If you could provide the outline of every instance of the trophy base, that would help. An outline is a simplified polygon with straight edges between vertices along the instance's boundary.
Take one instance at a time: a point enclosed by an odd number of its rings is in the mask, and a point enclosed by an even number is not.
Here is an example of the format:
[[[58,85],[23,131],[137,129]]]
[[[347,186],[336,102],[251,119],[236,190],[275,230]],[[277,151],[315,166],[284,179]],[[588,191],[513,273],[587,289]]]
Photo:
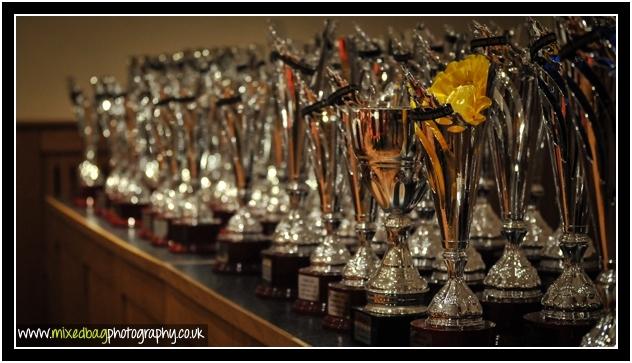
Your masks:
[[[349,286],[338,282],[329,284],[327,304],[327,313],[323,319],[323,327],[327,329],[338,331],[350,331],[353,326],[351,316],[351,308],[357,306],[364,306],[366,303],[366,291],[364,287],[359,287]]]
[[[525,336],[534,346],[557,347],[576,347],[580,346],[582,338],[593,328],[598,319],[576,321],[572,320],[563,320],[547,319],[541,311],[528,313],[524,315],[525,327]]]
[[[342,277],[341,271],[329,272],[324,272],[314,271],[312,266],[300,268],[298,276],[298,296],[293,305],[293,311],[300,314],[321,316],[327,312],[328,288],[329,284],[340,281]]]
[[[486,267],[486,272],[499,260],[503,253],[505,244],[505,239],[471,239],[471,243],[473,247],[478,251],[481,256]]]
[[[523,318],[525,314],[537,311],[541,309],[540,298],[533,299],[522,302],[505,302],[491,301],[484,297],[480,299],[483,309],[484,319],[495,322],[496,324],[496,335],[495,339],[498,346],[532,346],[531,342],[525,338],[525,326]]]
[[[258,274],[261,270],[261,251],[269,247],[270,241],[266,236],[260,235],[254,235],[250,236],[245,234],[236,239],[231,236],[221,234],[217,240],[218,255],[216,260],[211,269],[216,273],[235,274]]]
[[[171,232],[168,242],[168,250],[173,253],[186,253],[209,254],[213,254],[217,252],[217,247],[216,238],[220,230],[220,221],[216,220],[208,223],[189,224],[177,221],[174,221],[171,226]]]
[[[485,347],[494,346],[496,337],[495,330],[495,323],[488,321],[484,321],[479,325],[472,326],[442,327],[435,326],[428,324],[426,319],[419,319],[411,322],[411,329],[410,345],[417,347]]]
[[[268,250],[261,252],[261,268],[263,281],[257,286],[255,292],[257,296],[263,298],[292,300],[296,297],[298,289],[298,273],[299,269],[309,266],[310,262],[309,256],[305,256],[293,254],[284,254]]]
[[[413,320],[424,318],[426,315],[426,311],[420,313],[400,315],[386,315],[368,311],[363,307],[352,307],[353,317],[353,336],[354,340],[367,345],[374,346],[395,346],[402,347],[410,345],[410,325]]]

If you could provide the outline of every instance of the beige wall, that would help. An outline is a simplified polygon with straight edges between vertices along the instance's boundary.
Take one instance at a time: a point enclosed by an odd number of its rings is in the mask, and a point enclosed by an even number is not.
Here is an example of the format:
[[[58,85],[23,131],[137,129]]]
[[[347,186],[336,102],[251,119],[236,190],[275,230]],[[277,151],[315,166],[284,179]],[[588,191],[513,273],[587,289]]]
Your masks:
[[[187,47],[258,43],[266,43],[266,17],[18,17],[16,21],[16,56],[17,120],[67,120],[72,118],[67,97],[65,78],[72,74],[85,88],[91,75],[113,74],[124,83],[127,55],[144,53],[155,54],[164,51],[174,51]],[[473,17],[348,17],[338,19],[338,34],[347,34],[352,31],[352,22],[357,22],[371,35],[382,35],[390,24],[396,29],[408,29],[421,20],[436,32],[441,32],[445,23],[450,24],[457,30],[464,29]],[[293,39],[306,40],[321,30],[324,17],[280,17],[274,18],[283,32]],[[517,17],[493,18],[502,27],[512,26],[523,19]],[[476,17],[484,22],[492,18]]]

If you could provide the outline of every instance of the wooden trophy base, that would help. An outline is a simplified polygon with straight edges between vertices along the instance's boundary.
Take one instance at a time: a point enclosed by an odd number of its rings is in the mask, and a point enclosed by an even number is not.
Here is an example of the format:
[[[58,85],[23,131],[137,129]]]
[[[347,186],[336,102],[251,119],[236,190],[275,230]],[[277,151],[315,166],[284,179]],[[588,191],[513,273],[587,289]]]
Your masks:
[[[528,313],[524,316],[525,326],[525,336],[530,341],[532,346],[553,347],[579,347],[583,336],[591,330],[597,322],[597,319],[592,320],[574,321],[565,321],[545,318],[541,311]]]
[[[539,298],[526,302],[501,302],[489,301],[484,298],[480,300],[483,308],[484,319],[492,321],[496,324],[496,338],[498,346],[532,346],[531,342],[524,338],[524,333],[525,325],[522,317],[528,313],[540,310],[541,306]]]
[[[298,275],[298,295],[293,305],[293,311],[300,314],[321,316],[326,313],[327,309],[328,291],[328,287],[330,283],[337,282],[342,278],[341,271],[332,272],[326,273],[314,271],[312,266],[308,266],[300,269]]]
[[[171,226],[172,233],[168,242],[168,248],[171,253],[186,253],[209,254],[213,254],[217,252],[217,247],[216,238],[220,230],[220,220],[218,219],[209,223],[189,224],[177,221],[174,221]]]
[[[327,312],[323,320],[323,327],[329,329],[337,331],[350,331],[353,326],[351,308],[353,307],[366,305],[366,291],[364,287],[358,287],[348,286],[338,282],[336,283],[330,283],[328,289]]]
[[[173,222],[173,218],[167,218],[156,214],[152,221],[152,235],[150,240],[152,245],[159,247],[164,247],[168,246],[168,242],[170,238],[171,228]]]
[[[367,311],[364,307],[352,307],[353,317],[353,337],[356,341],[372,346],[394,346],[401,347],[410,346],[410,325],[413,320],[424,318],[426,316],[426,312],[416,314],[398,315],[385,315]]]
[[[261,265],[262,277],[263,281],[257,286],[255,291],[256,295],[262,298],[281,299],[291,300],[296,298],[298,289],[298,273],[299,269],[309,266],[310,262],[308,255],[283,254],[267,250],[261,253],[262,260]]]
[[[437,327],[427,324],[427,319],[419,319],[411,322],[411,329],[410,345],[417,347],[485,347],[494,346],[495,338],[495,323],[488,321],[483,321],[480,326],[465,327]]]
[[[261,251],[269,247],[270,240],[264,236],[260,235],[251,236],[247,235],[241,235],[239,241],[221,233],[217,241],[218,245],[218,254],[215,262],[212,267],[212,270],[217,273],[234,274],[259,274],[261,270]]]

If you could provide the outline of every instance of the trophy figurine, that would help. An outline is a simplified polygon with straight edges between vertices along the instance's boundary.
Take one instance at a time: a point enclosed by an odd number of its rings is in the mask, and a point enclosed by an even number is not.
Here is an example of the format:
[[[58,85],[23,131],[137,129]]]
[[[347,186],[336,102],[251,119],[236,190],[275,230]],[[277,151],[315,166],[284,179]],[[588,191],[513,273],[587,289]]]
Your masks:
[[[251,196],[251,192],[255,154],[262,131],[262,116],[266,112],[261,109],[267,96],[264,84],[254,81],[245,85],[245,94],[240,96],[235,94],[233,90],[227,89],[217,102],[233,162],[233,168],[239,197],[240,207],[230,219],[227,225],[218,237],[219,252],[213,267],[214,272],[247,273],[259,273],[261,266],[261,251],[269,246],[271,238],[263,233],[263,226],[252,213],[249,203]]]
[[[409,118],[411,108],[358,107],[349,109],[354,151],[360,163],[362,179],[379,206],[385,213],[384,225],[388,241],[388,248],[376,272],[366,283],[367,305],[354,309],[354,339],[367,344],[407,345],[409,341],[409,325],[411,321],[424,315],[427,309],[426,305],[428,288],[427,283],[420,275],[412,260],[407,241],[411,231],[411,221],[408,215],[420,201],[426,189],[419,141],[414,138],[414,122]]]
[[[325,233],[321,238],[321,242],[310,255],[310,265],[299,270],[298,281],[298,296],[293,306],[294,311],[304,314],[321,315],[327,311],[327,290],[329,283],[339,281],[342,277],[342,271],[350,257],[349,251],[338,236],[338,230],[341,220],[340,204],[341,192],[344,180],[339,170],[340,154],[339,140],[340,136],[339,125],[340,121],[333,111],[331,107],[323,107],[327,102],[318,101],[302,110],[303,116],[308,124],[308,144],[320,199],[321,218]]]
[[[337,107],[340,120],[340,130],[343,141],[339,143],[347,168],[347,174],[353,205],[356,235],[358,242],[358,247],[342,271],[342,281],[335,283],[330,283],[328,289],[327,314],[323,320],[323,326],[330,329],[341,331],[349,331],[352,327],[351,307],[364,306],[366,302],[366,285],[368,280],[375,272],[379,264],[379,260],[372,247],[371,242],[375,234],[376,205],[361,177],[359,161],[353,149],[353,144],[350,115],[347,106]]]
[[[79,194],[76,201],[78,205],[83,206],[93,207],[98,198],[98,194],[102,193],[105,178],[96,161],[99,136],[96,121],[88,112],[88,103],[82,91],[75,82],[74,79],[70,78],[68,84],[73,110],[77,121],[79,130],[84,142],[84,160],[78,165]]]
[[[461,61],[449,63],[444,72],[439,73],[428,90],[412,82],[415,97],[413,101],[418,107],[412,112],[416,122],[416,134],[422,147],[423,162],[428,183],[432,192],[437,217],[440,229],[443,248],[442,259],[446,266],[447,276],[445,284],[434,296],[428,307],[428,318],[415,320],[411,324],[411,344],[418,346],[464,346],[473,345],[484,346],[492,344],[494,323],[483,319],[483,309],[477,297],[466,282],[464,272],[467,264],[471,219],[479,181],[480,164],[490,122],[485,115],[491,103],[488,94],[492,88],[493,71],[487,58],[481,55],[471,55]]]
[[[611,95],[606,84],[611,84],[614,72],[596,77],[588,63],[593,64],[591,58],[602,52],[607,56],[611,47],[607,32],[615,32],[613,27],[599,27],[600,31],[591,35],[585,46],[592,51],[585,54],[579,51],[578,42],[571,41],[560,51],[555,36],[535,21],[530,20],[530,34],[533,40],[531,52],[534,62],[538,64],[540,88],[545,106],[545,116],[563,232],[559,244],[565,258],[564,270],[548,289],[542,299],[543,311],[525,315],[526,319],[532,327],[534,336],[540,337],[542,333],[560,332],[555,338],[539,343],[557,346],[578,346],[582,338],[602,315],[603,302],[595,285],[586,274],[581,264],[583,254],[588,246],[587,223],[587,206],[591,204],[596,235],[599,239],[604,270],[608,268],[608,244],[613,231],[616,178],[612,162],[616,140],[614,128],[615,120]],[[573,29],[588,22],[568,19],[564,26]]]

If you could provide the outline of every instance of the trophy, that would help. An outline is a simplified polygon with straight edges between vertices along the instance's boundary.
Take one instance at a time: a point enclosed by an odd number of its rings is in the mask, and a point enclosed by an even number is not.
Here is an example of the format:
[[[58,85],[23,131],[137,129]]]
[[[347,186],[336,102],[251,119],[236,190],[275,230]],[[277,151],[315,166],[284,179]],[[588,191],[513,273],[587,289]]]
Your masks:
[[[82,91],[71,77],[68,81],[68,87],[74,113],[77,120],[79,131],[84,143],[84,160],[78,165],[79,194],[76,203],[81,206],[85,206],[92,207],[97,200],[99,195],[102,191],[104,183],[104,176],[96,161],[99,136],[96,121],[88,111],[88,106],[87,101]]]
[[[534,337],[540,337],[544,334],[557,332],[555,339],[539,340],[542,345],[578,345],[582,336],[587,332],[601,315],[602,302],[594,284],[585,273],[581,265],[581,259],[588,245],[587,224],[588,199],[587,190],[590,180],[598,181],[602,174],[596,172],[599,178],[586,177],[586,173],[594,175],[602,159],[593,152],[607,144],[599,144],[593,132],[591,140],[582,146],[582,139],[577,130],[595,130],[593,126],[597,119],[594,115],[594,111],[587,102],[575,81],[566,74],[568,64],[560,63],[556,36],[531,19],[529,29],[532,40],[531,53],[533,62],[537,64],[539,86],[542,96],[549,147],[552,159],[558,206],[560,211],[562,231],[559,244],[565,259],[564,268],[560,276],[547,290],[542,299],[543,310],[525,316]],[[596,213],[606,222],[605,216],[597,207]],[[582,158],[589,158],[596,161],[582,162]],[[601,185],[594,189],[602,192]],[[588,128],[582,125],[589,122]]]
[[[358,107],[349,109],[354,151],[360,163],[362,179],[376,201],[385,213],[384,226],[387,234],[388,248],[376,272],[366,283],[367,305],[354,309],[354,339],[367,344],[385,344],[406,345],[409,340],[409,325],[411,321],[424,315],[427,309],[425,305],[428,288],[426,281],[422,278],[413,263],[407,243],[411,228],[411,221],[407,215],[419,203],[425,192],[426,184],[422,171],[420,143],[414,137],[414,123],[409,117],[411,108]]]
[[[445,284],[434,296],[428,307],[428,318],[415,320],[411,324],[411,344],[419,346],[472,345],[488,345],[492,343],[494,323],[484,320],[481,304],[466,282],[464,274],[467,263],[471,218],[479,180],[480,164],[489,122],[483,113],[491,104],[488,94],[493,87],[493,71],[487,58],[481,55],[471,55],[460,61],[450,63],[444,72],[439,73],[428,91],[411,81],[414,94],[413,103],[418,106],[412,113],[416,121],[416,134],[422,147],[421,153],[428,183],[432,192],[443,245],[442,261],[446,264],[447,276]]]
[[[200,130],[203,126],[196,113],[197,105],[196,97],[184,94],[169,103],[172,117],[171,121],[175,132],[175,141],[182,146],[177,148],[180,161],[180,181],[177,186],[179,193],[175,194],[174,201],[177,207],[175,218],[171,221],[168,231],[168,248],[171,253],[196,253],[211,254],[216,252],[218,248],[215,239],[219,232],[221,224],[220,220],[214,216],[212,211],[201,197],[201,176],[199,170],[201,151],[199,147]]]
[[[537,82],[534,71],[522,59],[526,56],[522,50],[514,47],[509,43],[507,35],[499,36],[492,36],[487,28],[475,22],[476,33],[484,37],[471,40],[472,49],[483,47],[486,55],[496,68],[495,85],[491,93],[493,102],[490,112],[490,125],[489,146],[500,203],[500,214],[502,222],[502,234],[506,240],[504,251],[500,258],[490,269],[484,280],[485,289],[481,300],[485,310],[487,318],[497,323],[500,336],[500,344],[520,344],[522,316],[526,313],[537,310],[541,293],[540,288],[541,282],[536,270],[527,259],[520,247],[527,230],[525,218],[527,192],[530,187],[530,177],[534,165],[532,161],[542,128],[539,98],[534,96],[537,91]]]
[[[298,296],[293,306],[294,311],[304,314],[321,315],[327,311],[327,288],[330,283],[339,281],[342,277],[342,271],[351,256],[349,252],[338,236],[338,229],[341,220],[340,203],[340,195],[344,180],[339,170],[340,156],[339,140],[340,136],[339,125],[340,121],[334,113],[331,107],[326,107],[326,102],[319,101],[302,109],[302,114],[308,124],[308,144],[319,192],[322,223],[325,233],[321,238],[321,242],[310,255],[310,265],[299,270],[298,281]],[[317,96],[313,95],[310,101],[314,101]]]
[[[305,181],[306,175],[304,154],[307,123],[301,117],[300,112],[302,105],[299,92],[302,77],[311,77],[315,71],[311,66],[297,59],[284,50],[285,42],[278,40],[280,51],[273,52],[276,69],[277,82],[276,87],[277,92],[276,97],[285,138],[285,146],[287,169],[287,183],[286,188],[290,204],[287,216],[279,222],[273,235],[271,247],[263,251],[261,267],[263,281],[256,287],[256,294],[261,297],[269,298],[292,299],[296,297],[298,285],[298,270],[309,265],[309,255],[319,242],[318,238],[309,232],[309,227],[306,222],[306,216],[303,210],[303,201],[308,191]]]
[[[218,238],[220,252],[213,270],[217,272],[244,273],[259,273],[261,265],[261,251],[269,246],[270,237],[264,234],[262,224],[253,216],[249,202],[251,198],[253,174],[253,168],[255,161],[255,155],[262,133],[263,119],[267,94],[266,85],[250,77],[251,82],[246,82],[243,86],[243,95],[238,95],[231,89],[226,89],[221,98],[217,101],[217,105],[220,110],[224,131],[230,147],[240,206]]]
[[[342,271],[342,281],[329,284],[327,306],[327,314],[323,320],[323,327],[346,332],[352,328],[351,308],[357,306],[364,306],[366,302],[366,285],[368,280],[375,272],[380,262],[371,245],[376,229],[375,223],[376,213],[376,206],[375,201],[367,189],[367,185],[362,183],[361,172],[359,161],[353,149],[353,144],[350,115],[346,105],[337,108],[340,121],[340,126],[343,142],[339,143],[347,168],[347,173],[353,205],[355,220],[355,230],[359,246]]]

